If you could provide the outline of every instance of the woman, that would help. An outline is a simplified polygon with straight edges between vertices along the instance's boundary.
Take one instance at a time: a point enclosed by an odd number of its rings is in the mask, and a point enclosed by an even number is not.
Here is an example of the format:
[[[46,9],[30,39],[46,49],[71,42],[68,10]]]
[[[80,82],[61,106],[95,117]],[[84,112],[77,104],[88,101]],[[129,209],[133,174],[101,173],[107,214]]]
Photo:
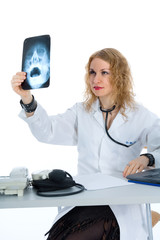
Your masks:
[[[90,57],[86,69],[86,97],[84,103],[78,103],[64,113],[56,116],[48,116],[44,109],[36,102],[30,92],[22,90],[21,85],[26,77],[25,73],[17,73],[12,79],[12,84],[13,90],[21,96],[21,104],[24,109],[20,115],[28,124],[34,136],[40,141],[47,143],[65,145],[77,145],[79,155],[78,158],[78,174],[85,174],[96,173],[98,172],[112,174],[115,172],[121,172],[125,178],[129,174],[140,172],[148,166],[160,166],[158,159],[160,156],[160,122],[157,116],[135,102],[132,85],[132,79],[129,66],[124,56],[116,49],[106,48],[95,53]],[[148,234],[145,219],[145,210],[143,205],[126,205],[124,206],[75,207],[55,223],[51,229],[48,239],[65,239],[69,240],[74,239],[83,239],[92,240],[105,239],[138,240],[147,239]],[[147,146],[148,153],[140,156],[142,149]]]

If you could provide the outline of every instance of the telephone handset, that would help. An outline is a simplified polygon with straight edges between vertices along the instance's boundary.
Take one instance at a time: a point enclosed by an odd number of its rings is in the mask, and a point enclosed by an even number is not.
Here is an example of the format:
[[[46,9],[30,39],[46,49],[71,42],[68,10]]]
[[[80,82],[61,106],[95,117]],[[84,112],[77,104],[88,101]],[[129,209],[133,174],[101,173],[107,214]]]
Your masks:
[[[15,167],[17,168],[13,168],[9,176],[0,176],[0,192],[1,194],[10,195],[14,195],[23,196],[24,190],[29,184],[28,173],[28,169],[24,167]]]

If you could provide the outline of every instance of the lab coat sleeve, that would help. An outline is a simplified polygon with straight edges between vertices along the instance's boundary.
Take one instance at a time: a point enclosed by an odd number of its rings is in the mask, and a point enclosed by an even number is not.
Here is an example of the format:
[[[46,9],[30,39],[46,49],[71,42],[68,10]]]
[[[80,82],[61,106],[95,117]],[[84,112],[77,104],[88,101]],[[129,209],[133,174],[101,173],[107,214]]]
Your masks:
[[[147,136],[147,152],[152,154],[154,156],[155,160],[155,167],[158,168],[160,167],[160,119],[156,119],[156,120],[152,126],[149,130],[149,132]]]
[[[23,109],[18,116],[27,122],[32,133],[37,139],[38,141],[51,144],[62,145],[66,145],[70,146],[77,145],[77,117],[76,113],[77,105],[76,103],[72,108],[68,109],[65,113],[56,115],[57,116],[48,116],[46,112],[39,103],[33,116],[27,118]]]

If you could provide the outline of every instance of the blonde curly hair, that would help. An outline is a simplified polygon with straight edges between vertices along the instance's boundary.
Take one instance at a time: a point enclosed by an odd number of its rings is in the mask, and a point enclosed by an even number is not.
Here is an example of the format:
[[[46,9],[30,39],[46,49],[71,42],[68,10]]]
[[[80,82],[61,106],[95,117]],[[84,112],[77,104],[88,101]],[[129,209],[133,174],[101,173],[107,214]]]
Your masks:
[[[113,101],[119,106],[121,114],[125,116],[125,112],[126,106],[133,108],[134,104],[133,81],[129,65],[126,59],[118,50],[111,48],[106,48],[96,52],[90,56],[88,63],[86,66],[86,72],[85,79],[86,87],[84,96],[85,96],[84,104],[87,111],[90,111],[91,109],[92,104],[95,102],[97,98],[94,94],[91,89],[89,80],[90,72],[90,66],[93,59],[98,58],[102,59],[110,64],[110,82],[113,88]]]

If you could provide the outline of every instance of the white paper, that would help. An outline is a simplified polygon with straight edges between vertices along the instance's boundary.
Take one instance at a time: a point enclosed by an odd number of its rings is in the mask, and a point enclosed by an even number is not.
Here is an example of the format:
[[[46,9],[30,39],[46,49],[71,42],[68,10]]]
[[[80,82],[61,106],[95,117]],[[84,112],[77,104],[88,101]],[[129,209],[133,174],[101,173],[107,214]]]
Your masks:
[[[111,176],[106,174],[99,173],[95,173],[95,174],[82,175],[76,176],[75,175],[74,180],[78,183],[82,184],[88,190],[95,190],[109,188],[124,186],[129,185],[134,183],[129,183],[125,178],[123,179],[116,177]]]

